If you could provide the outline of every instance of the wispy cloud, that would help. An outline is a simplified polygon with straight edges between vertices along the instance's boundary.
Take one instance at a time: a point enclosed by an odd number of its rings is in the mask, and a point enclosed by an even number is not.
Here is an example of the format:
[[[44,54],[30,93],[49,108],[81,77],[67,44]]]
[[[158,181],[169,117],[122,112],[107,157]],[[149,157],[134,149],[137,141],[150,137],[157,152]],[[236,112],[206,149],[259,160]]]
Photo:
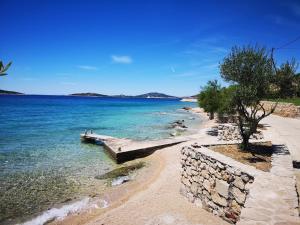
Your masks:
[[[173,73],[177,72],[176,71],[174,67],[172,65],[170,68]]]
[[[122,56],[112,55],[111,58],[113,63],[126,64],[131,64],[133,61],[131,57],[129,56],[125,56],[127,55]]]
[[[198,57],[204,55],[211,54],[215,54],[222,55],[228,52],[228,48],[223,44],[228,42],[225,37],[216,35],[215,36],[207,37],[198,39],[189,44],[189,45],[182,53],[187,56],[196,56]]]
[[[93,71],[98,70],[98,68],[94,66],[86,65],[78,65],[77,68],[81,68],[80,69]]]

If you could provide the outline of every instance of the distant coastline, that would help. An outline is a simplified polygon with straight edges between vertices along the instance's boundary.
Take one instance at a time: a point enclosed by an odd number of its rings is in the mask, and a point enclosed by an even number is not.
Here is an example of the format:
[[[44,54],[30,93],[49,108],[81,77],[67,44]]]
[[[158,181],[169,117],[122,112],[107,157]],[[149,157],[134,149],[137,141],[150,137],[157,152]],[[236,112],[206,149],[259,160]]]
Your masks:
[[[153,92],[148,93],[139,95],[132,96],[130,95],[107,95],[95,93],[86,92],[88,93],[75,93],[68,96],[73,96],[90,97],[103,97],[120,98],[157,98],[162,99],[160,98],[173,99],[181,99],[180,97],[172,96],[161,93]]]
[[[40,96],[38,95],[45,96],[62,96],[81,97],[87,97],[106,98],[139,98],[158,99],[175,99],[179,100],[183,102],[197,102],[197,98],[195,96],[181,97],[173,96],[162,93],[154,92],[150,92],[145,94],[137,95],[121,95],[123,94],[117,95],[107,95],[98,93],[90,92],[75,93],[66,95],[58,95],[38,94],[27,94],[19,92],[14,91],[2,90],[0,88],[0,95],[31,95]]]
[[[13,91],[4,90],[0,90],[0,95],[24,95],[24,93],[17,92]]]

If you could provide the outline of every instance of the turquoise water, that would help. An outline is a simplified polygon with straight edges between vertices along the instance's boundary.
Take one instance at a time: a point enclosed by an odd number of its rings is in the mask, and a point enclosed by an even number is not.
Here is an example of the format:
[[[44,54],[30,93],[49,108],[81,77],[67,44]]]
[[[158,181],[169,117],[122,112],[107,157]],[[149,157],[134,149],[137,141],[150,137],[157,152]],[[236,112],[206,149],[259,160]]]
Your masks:
[[[79,134],[90,128],[96,133],[118,137],[125,137],[139,140],[156,139],[168,137],[173,130],[167,125],[174,120],[185,119],[189,127],[195,127],[199,119],[191,120],[191,114],[178,110],[184,106],[194,107],[195,103],[184,103],[177,100],[155,99],[130,99],[53,96],[0,96],[0,200],[1,204],[0,211],[0,223],[10,223],[10,221],[20,221],[24,218],[42,211],[59,203],[87,195],[93,191],[98,194],[94,177],[114,168],[115,164],[105,153],[100,146],[80,143]]]

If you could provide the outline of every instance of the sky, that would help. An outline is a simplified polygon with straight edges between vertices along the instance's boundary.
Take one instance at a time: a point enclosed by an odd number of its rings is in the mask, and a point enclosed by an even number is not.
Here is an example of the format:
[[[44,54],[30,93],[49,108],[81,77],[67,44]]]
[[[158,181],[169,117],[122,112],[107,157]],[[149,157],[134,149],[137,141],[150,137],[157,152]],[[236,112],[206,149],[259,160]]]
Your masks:
[[[68,94],[80,92],[93,92],[112,95],[117,94],[135,95],[155,91],[177,96],[187,96],[197,94],[208,80],[217,79],[226,84],[220,77],[219,65],[233,46],[253,45],[257,44],[266,48],[279,47],[300,36],[300,1],[289,0],[285,1],[237,1],[229,1],[156,0],[150,1],[104,0],[100,1],[84,0],[47,0],[41,1],[25,0],[0,0],[1,17],[0,58],[5,63],[13,61],[8,76],[0,78],[0,89],[12,90],[30,94]],[[300,39],[282,49],[275,50],[274,56],[278,65],[294,57],[299,63],[300,59]]]

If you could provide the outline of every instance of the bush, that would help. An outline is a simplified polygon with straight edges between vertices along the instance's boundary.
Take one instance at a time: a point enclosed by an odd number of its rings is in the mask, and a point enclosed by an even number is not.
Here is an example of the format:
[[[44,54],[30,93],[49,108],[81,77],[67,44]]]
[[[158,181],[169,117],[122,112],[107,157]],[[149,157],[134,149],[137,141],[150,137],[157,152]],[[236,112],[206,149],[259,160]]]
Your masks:
[[[220,99],[221,87],[216,80],[213,81],[208,81],[207,85],[202,88],[202,90],[198,96],[198,100],[199,106],[203,108],[205,112],[207,112],[209,113],[209,117],[210,119],[214,119],[214,112],[215,114],[218,110],[220,106]]]
[[[298,88],[299,90],[298,83],[299,81],[297,76],[296,75],[296,71],[298,66],[294,58],[291,62],[287,61],[287,62],[282,64],[278,70],[276,71],[275,82],[274,81],[276,88],[277,86],[277,96],[275,97],[284,98],[291,98],[297,96]]]

